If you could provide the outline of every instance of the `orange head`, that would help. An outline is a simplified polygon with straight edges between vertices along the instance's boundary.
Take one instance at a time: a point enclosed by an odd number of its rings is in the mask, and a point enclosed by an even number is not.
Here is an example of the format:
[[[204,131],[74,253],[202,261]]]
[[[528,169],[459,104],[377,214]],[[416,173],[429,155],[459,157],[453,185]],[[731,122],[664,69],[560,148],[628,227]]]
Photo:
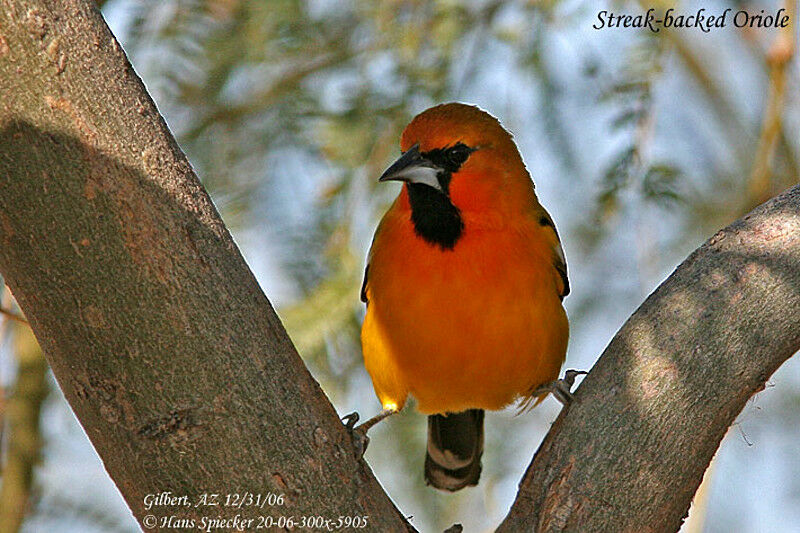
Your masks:
[[[406,183],[401,194],[400,203],[409,207],[417,234],[445,250],[453,248],[470,220],[491,220],[494,225],[503,219],[511,219],[537,205],[532,182],[511,135],[505,130],[497,119],[477,107],[459,103],[449,103],[433,107],[416,116],[403,132],[401,140],[402,156],[381,175],[380,181],[398,180]]]

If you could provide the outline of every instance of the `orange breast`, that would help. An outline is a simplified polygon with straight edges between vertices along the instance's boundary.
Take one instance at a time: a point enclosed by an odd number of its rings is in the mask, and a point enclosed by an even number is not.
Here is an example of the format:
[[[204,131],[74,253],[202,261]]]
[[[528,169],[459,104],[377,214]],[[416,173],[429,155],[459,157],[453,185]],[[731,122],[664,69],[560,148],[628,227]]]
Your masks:
[[[367,293],[369,305],[361,334],[365,363],[383,407],[401,407],[411,393],[418,401],[418,409],[424,413],[458,412],[469,408],[499,409],[526,395],[534,388],[556,378],[565,357],[568,333],[567,318],[558,296],[558,276],[552,265],[552,251],[536,218],[515,221],[514,226],[464,215],[465,231],[453,250],[444,251],[415,235],[408,211],[397,201],[382,220],[371,250]]]

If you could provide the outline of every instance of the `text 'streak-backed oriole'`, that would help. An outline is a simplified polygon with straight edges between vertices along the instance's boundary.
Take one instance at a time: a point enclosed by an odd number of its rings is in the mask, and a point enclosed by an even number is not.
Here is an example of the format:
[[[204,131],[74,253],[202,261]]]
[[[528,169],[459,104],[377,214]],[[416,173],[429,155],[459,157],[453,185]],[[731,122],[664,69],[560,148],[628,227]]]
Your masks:
[[[401,136],[402,156],[382,174],[380,181],[404,181],[401,192],[378,225],[370,251],[361,296],[368,306],[361,334],[365,365],[386,415],[401,410],[410,394],[416,398],[418,411],[428,414],[428,441],[425,468],[426,481],[437,488],[453,491],[478,483],[481,467],[484,410],[497,410],[516,402],[532,406],[547,395],[538,388],[557,379],[567,348],[568,322],[561,300],[570,292],[565,259],[553,220],[537,200],[533,184],[512,137],[493,116],[473,106],[451,102],[428,109],[413,119]]]

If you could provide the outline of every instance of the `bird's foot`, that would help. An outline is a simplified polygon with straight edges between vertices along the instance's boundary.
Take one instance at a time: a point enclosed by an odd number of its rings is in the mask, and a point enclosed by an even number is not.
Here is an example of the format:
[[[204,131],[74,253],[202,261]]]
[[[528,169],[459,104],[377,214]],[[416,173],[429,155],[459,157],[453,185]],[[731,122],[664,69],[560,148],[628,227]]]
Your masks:
[[[366,431],[362,429],[363,425],[356,427],[356,425],[360,418],[359,412],[352,412],[342,418],[346,429],[350,434],[352,439],[355,457],[358,459],[362,458],[369,443],[369,438]]]
[[[566,370],[564,377],[543,385],[539,387],[533,392],[533,396],[538,396],[543,394],[552,393],[555,398],[565,407],[569,405],[574,399],[571,389],[575,382],[576,376],[588,374],[588,371],[571,370]]]
[[[355,427],[355,423],[356,424],[360,418],[359,412],[353,412],[348,414],[341,418],[345,425],[345,427],[348,431],[352,431]]]
[[[384,409],[379,413],[358,426],[356,425],[361,416],[356,412],[350,413],[341,419],[345,424],[345,428],[349,431],[353,439],[354,451],[357,459],[363,457],[369,443],[369,438],[367,435],[367,431],[376,424],[391,415],[399,411],[392,409]]]

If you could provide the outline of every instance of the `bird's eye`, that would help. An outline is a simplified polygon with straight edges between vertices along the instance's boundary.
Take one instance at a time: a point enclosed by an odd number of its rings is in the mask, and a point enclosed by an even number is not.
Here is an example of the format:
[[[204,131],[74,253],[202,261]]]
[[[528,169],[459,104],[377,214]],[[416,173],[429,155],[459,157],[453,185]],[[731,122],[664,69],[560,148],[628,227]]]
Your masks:
[[[459,166],[465,162],[473,150],[469,147],[462,143],[459,143],[447,150],[447,156],[450,161],[455,165]]]

